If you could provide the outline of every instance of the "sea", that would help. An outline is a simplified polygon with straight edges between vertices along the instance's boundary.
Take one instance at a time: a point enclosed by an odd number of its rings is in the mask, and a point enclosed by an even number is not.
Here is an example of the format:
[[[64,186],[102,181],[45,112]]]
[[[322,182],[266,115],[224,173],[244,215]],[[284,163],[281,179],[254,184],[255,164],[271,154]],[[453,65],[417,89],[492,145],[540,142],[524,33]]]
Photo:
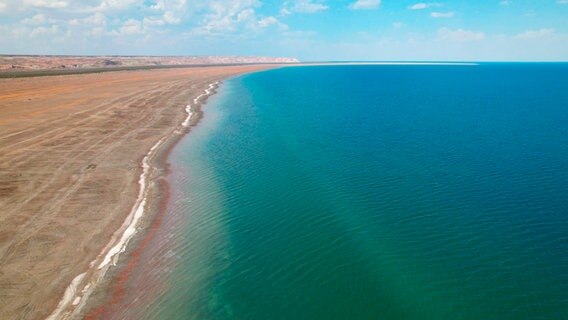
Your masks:
[[[170,198],[164,224],[146,260],[154,263],[149,276],[138,276],[137,281],[152,279],[153,296],[131,306],[139,319],[406,319],[537,320],[568,319],[568,63],[482,63],[473,65],[346,65],[287,67],[243,75],[223,82],[204,107],[204,117],[171,153]]]

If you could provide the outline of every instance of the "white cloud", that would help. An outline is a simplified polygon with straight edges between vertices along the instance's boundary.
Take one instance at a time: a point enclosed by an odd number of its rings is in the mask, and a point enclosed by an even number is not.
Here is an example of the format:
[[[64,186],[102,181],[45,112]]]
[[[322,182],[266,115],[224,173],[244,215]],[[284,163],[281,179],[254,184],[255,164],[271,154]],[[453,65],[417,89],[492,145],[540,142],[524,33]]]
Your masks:
[[[271,25],[277,24],[279,22],[276,18],[271,16],[271,17],[264,18],[260,20],[259,21],[259,25],[262,27],[267,27]]]
[[[317,2],[310,0],[297,0],[292,2],[285,2],[280,11],[280,15],[287,15],[291,14],[295,12],[300,13],[314,13],[326,10],[330,7],[321,2]]]
[[[485,39],[485,34],[482,32],[477,32],[469,30],[459,29],[455,30],[451,30],[447,28],[442,28],[438,30],[438,39],[442,40],[446,40],[458,42],[479,41]]]
[[[439,7],[443,5],[439,3],[426,3],[420,2],[422,3],[417,3],[408,7],[408,9],[413,10],[421,10],[433,7]]]
[[[106,16],[102,13],[98,12],[94,13],[94,14],[81,19],[74,19],[67,21],[67,24],[72,27],[82,27],[86,26],[90,28],[91,27],[95,27],[104,26],[107,24],[107,20]]]
[[[113,9],[123,9],[128,7],[138,2],[135,0],[102,0],[98,8],[102,10]]]
[[[557,0],[556,3],[559,4],[568,4],[568,0]]]
[[[32,17],[21,20],[21,23],[25,25],[30,25],[35,26],[45,24],[48,20],[45,15],[46,14],[37,14],[33,16]]]
[[[433,18],[450,18],[454,16],[456,14],[453,12],[433,12],[429,15]]]
[[[233,33],[238,30],[241,26],[246,25],[255,14],[254,8],[260,6],[260,2],[256,0],[239,0],[231,2],[221,1],[220,0],[211,2],[203,9],[202,18],[198,27],[194,28],[193,33],[211,35],[220,35],[228,33]]]
[[[509,0],[502,0],[501,2],[500,0],[500,5],[504,6],[508,6],[513,2]]]
[[[282,7],[280,10],[280,15],[283,16],[289,15],[293,13],[286,7]]]
[[[105,25],[106,23],[106,16],[103,14],[99,12],[96,13],[83,19],[83,22],[90,25],[94,25],[98,26]]]
[[[420,10],[425,9],[429,6],[425,3],[418,3],[408,7],[411,10]]]
[[[381,0],[357,0],[357,1],[349,5],[349,8],[355,10],[360,10],[375,9],[379,7],[381,3]]]
[[[282,30],[287,30],[288,28],[289,27],[285,24],[281,22],[276,18],[272,16],[268,16],[270,17],[263,18],[258,21],[258,23],[259,27],[264,28],[274,25],[277,26]]]
[[[23,4],[31,7],[42,8],[48,8],[59,9],[68,7],[69,3],[67,1],[61,0],[23,0]]]
[[[64,14],[69,15],[73,14],[75,19],[79,19],[81,15],[98,12],[106,12],[110,10],[118,11],[130,8],[134,5],[142,6],[140,1],[134,0],[0,0],[0,12],[5,11],[16,14],[27,13],[44,13],[48,11],[60,16]],[[176,0],[185,2],[187,0]]]
[[[58,31],[58,27],[54,25],[50,27],[48,27],[50,28],[41,26],[34,29],[30,32],[30,37],[33,38],[39,37],[42,36],[53,35],[57,33]]]
[[[155,4],[150,6],[151,9],[158,10],[170,10],[174,9],[179,10],[183,10],[188,8],[188,0],[155,0]],[[202,7],[206,7],[210,5],[210,3],[215,3],[218,5],[224,5],[228,6],[233,3],[237,5],[244,2],[250,2],[248,1],[239,0],[231,1],[226,0],[224,1],[215,0],[217,1],[191,1],[191,7],[193,8]]]
[[[152,17],[144,17],[143,21],[143,25],[148,26],[161,26],[165,25],[165,21],[160,18]]]
[[[94,27],[96,28],[92,28],[90,32],[90,35],[92,35],[96,37],[100,36],[104,34],[105,34],[105,29],[102,27]]]
[[[219,36],[234,35],[241,37],[249,37],[254,36],[263,31],[262,30],[271,26],[276,26],[281,30],[285,30],[289,27],[273,16],[258,16],[255,9],[261,6],[261,2],[257,0],[218,0],[209,3],[206,7],[202,8],[201,12],[202,20],[198,22],[198,26],[192,29],[188,34],[193,35]]]
[[[149,6],[149,9],[158,12],[162,11],[162,16],[144,17],[155,21],[159,20],[161,21],[153,25],[165,25],[167,24],[172,25],[179,24],[183,22],[184,14],[188,13],[187,0],[175,0],[171,1],[161,0],[157,0],[155,3]]]
[[[171,12],[168,11],[164,13],[163,18],[164,22],[165,22],[168,24],[177,24],[181,23],[181,19],[177,17]]]
[[[154,4],[150,5],[150,9],[155,10],[164,10],[166,5],[164,0],[157,0]]]
[[[141,21],[133,19],[130,19],[123,23],[123,24],[120,28],[118,34],[121,35],[132,35],[145,33],[143,31],[143,25]]]
[[[515,38],[520,39],[535,39],[547,37],[553,34],[554,33],[554,29],[546,28],[541,28],[543,29],[535,30],[528,30],[522,33],[516,35]]]

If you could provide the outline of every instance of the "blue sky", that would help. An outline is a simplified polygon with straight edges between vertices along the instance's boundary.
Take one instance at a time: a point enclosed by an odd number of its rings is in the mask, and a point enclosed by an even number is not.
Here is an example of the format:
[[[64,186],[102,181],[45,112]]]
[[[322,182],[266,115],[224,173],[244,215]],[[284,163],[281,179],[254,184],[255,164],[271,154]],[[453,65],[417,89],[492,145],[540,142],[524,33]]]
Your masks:
[[[88,0],[84,1],[62,0],[0,0],[0,54],[108,54],[139,55],[260,55],[296,57],[305,61],[328,60],[402,60],[533,61],[568,60],[568,0],[489,0],[467,1],[462,0],[429,2],[398,0],[291,0],[287,1],[235,0],[196,1],[186,0]]]

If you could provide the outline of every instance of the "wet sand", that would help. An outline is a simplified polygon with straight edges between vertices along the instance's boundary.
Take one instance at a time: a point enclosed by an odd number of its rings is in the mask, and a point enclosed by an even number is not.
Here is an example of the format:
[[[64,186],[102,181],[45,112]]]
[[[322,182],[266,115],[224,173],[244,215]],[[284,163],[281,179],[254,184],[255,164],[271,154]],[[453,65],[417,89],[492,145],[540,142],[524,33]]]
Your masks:
[[[166,193],[165,180],[167,153],[175,143],[199,117],[199,104],[204,97],[195,105],[193,99],[203,94],[210,84],[230,76],[275,66],[250,65],[159,70],[147,70],[0,80],[0,220],[0,312],[5,319],[42,319],[51,316],[55,319],[78,315],[97,284],[104,284],[103,277],[109,267],[117,262],[117,256],[107,254],[124,251],[124,235],[133,231],[133,221],[139,229],[148,229],[160,207],[160,200]],[[139,222],[136,218],[136,205],[145,209]],[[187,123],[188,111],[196,113]],[[194,105],[192,110],[185,110],[188,104]],[[148,203],[141,202],[141,194]]]

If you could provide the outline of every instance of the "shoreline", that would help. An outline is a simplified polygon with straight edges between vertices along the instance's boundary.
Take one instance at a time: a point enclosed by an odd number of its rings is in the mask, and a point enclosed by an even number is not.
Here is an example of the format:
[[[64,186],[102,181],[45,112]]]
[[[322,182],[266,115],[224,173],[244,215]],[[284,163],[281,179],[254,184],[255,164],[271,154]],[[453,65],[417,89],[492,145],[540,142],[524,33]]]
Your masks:
[[[83,308],[75,317],[89,320],[114,318],[112,308],[124,301],[127,283],[131,278],[135,268],[139,266],[139,260],[144,251],[154,238],[165,221],[170,198],[170,184],[168,180],[171,173],[169,158],[173,150],[181,140],[191,133],[191,129],[200,123],[204,115],[202,108],[207,102],[210,97],[216,94],[219,87],[225,80],[247,73],[269,70],[267,68],[235,75],[231,75],[213,82],[199,95],[192,99],[193,104],[188,104],[185,108],[187,116],[181,124],[181,128],[165,140],[160,148],[153,158],[154,162],[154,170],[158,172],[155,178],[154,195],[149,197],[148,212],[141,222],[140,230],[133,237],[130,244],[117,262],[115,268],[111,268],[99,285],[92,293],[97,296],[90,299]]]
[[[170,169],[169,158],[172,151],[179,142],[191,132],[191,128],[199,124],[204,114],[202,107],[212,95],[216,94],[219,87],[225,80],[248,73],[261,72],[282,67],[269,65],[259,69],[246,71],[222,77],[212,82],[187,104],[184,109],[186,116],[169,135],[163,137],[154,144],[142,160],[140,165],[142,172],[139,177],[138,186],[138,197],[130,212],[119,229],[115,231],[111,239],[104,248],[91,263],[88,270],[76,276],[66,289],[64,294],[57,307],[46,320],[71,319],[106,319],[109,315],[108,307],[119,302],[123,299],[126,284],[133,270],[137,266],[138,257],[157,230],[165,216],[168,203],[170,186],[167,178],[171,173]],[[114,279],[118,279],[117,283],[112,283]],[[90,280],[84,284],[85,279]]]
[[[165,213],[165,205],[168,199],[167,194],[163,189],[169,189],[169,185],[164,178],[169,174],[168,158],[171,151],[179,141],[190,132],[191,128],[199,122],[203,115],[201,108],[210,96],[216,93],[218,87],[223,80],[221,79],[208,84],[201,94],[192,99],[192,103],[185,106],[186,116],[182,123],[172,132],[168,135],[164,136],[153,145],[141,162],[142,172],[139,177],[138,184],[138,197],[130,212],[119,229],[115,232],[110,240],[96,258],[91,262],[88,270],[78,275],[71,281],[57,307],[45,320],[51,320],[75,318],[90,307],[90,296],[99,286],[112,267],[116,267],[119,259],[124,258],[123,254],[130,255],[138,249],[138,243],[130,244],[132,242],[140,242],[146,239],[145,229],[140,226],[144,220],[151,220]],[[156,202],[161,212],[155,212],[149,202]],[[152,185],[159,179],[162,180],[162,187]],[[155,197],[150,198],[150,190],[154,188]],[[91,319],[94,315],[86,316]],[[149,228],[154,223],[150,222]]]
[[[200,106],[214,90],[214,83],[244,73],[275,68],[275,65],[238,66],[115,72],[100,74],[11,79],[0,79],[0,164],[0,204],[4,209],[0,219],[0,256],[2,271],[0,275],[0,298],[5,302],[2,312],[7,318],[51,319],[75,318],[80,312],[93,307],[97,301],[105,301],[108,294],[99,288],[113,287],[118,270],[130,262],[131,255],[151,230],[168,195],[165,177],[169,171],[168,155],[173,147],[201,117]]]

